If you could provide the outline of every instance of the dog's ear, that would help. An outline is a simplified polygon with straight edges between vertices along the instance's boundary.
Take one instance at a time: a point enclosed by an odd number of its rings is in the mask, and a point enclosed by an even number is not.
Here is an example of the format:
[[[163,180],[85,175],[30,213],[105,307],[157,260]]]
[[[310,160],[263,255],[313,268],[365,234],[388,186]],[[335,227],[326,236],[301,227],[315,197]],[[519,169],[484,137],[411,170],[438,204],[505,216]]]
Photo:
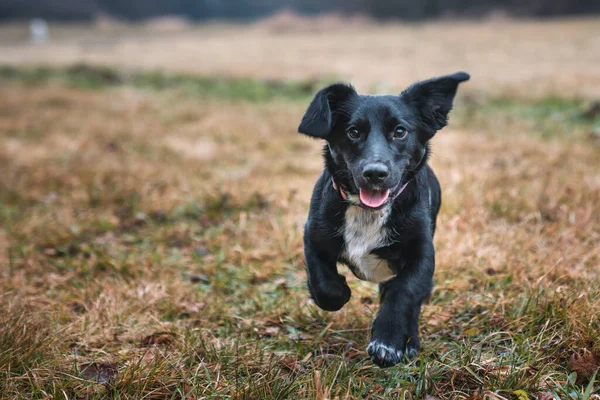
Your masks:
[[[407,103],[415,107],[418,111],[423,122],[431,132],[432,136],[437,131],[443,128],[447,123],[448,115],[452,107],[453,100],[456,94],[459,83],[469,80],[470,76],[464,72],[458,72],[453,74],[435,78],[415,83],[402,92],[400,96]]]
[[[337,83],[321,89],[314,97],[304,115],[298,128],[298,132],[317,138],[326,138],[331,132],[338,116],[344,114],[344,109],[356,99],[357,94],[354,88],[350,85],[342,83]]]

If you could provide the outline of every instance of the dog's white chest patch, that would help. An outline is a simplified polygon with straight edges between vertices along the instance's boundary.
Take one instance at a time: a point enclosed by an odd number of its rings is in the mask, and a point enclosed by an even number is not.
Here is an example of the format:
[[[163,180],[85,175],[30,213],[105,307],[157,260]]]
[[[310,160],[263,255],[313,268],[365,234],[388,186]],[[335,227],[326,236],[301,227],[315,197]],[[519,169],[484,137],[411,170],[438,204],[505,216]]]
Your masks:
[[[353,272],[358,278],[372,282],[379,283],[389,280],[395,276],[394,272],[390,268],[387,261],[382,259],[371,253],[374,249],[386,246],[388,243],[388,232],[385,225],[390,213],[390,207],[387,207],[380,212],[368,211],[356,206],[351,206],[346,209],[344,232],[345,247],[343,255],[354,267]]]

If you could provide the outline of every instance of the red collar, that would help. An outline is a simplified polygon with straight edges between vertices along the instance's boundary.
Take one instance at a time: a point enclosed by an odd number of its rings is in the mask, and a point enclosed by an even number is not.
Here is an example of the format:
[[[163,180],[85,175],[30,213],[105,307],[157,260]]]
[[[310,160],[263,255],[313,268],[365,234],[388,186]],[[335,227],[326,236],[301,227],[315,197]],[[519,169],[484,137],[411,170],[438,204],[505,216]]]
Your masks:
[[[346,187],[343,185],[337,185],[333,177],[332,176],[332,180],[333,188],[340,193],[341,197],[345,200],[347,200],[348,195],[346,194],[345,189]]]

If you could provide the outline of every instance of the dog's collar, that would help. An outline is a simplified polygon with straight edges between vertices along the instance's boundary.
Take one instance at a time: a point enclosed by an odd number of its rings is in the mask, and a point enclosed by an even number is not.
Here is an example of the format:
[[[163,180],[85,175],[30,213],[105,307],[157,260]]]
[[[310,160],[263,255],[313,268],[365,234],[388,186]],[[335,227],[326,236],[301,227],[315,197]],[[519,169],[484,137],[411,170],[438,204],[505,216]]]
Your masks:
[[[356,199],[348,190],[348,189],[345,185],[336,183],[334,178],[332,176],[332,183],[334,190],[339,192],[341,197],[345,200],[355,205],[359,205],[361,200]],[[393,197],[392,202],[401,194],[412,180],[413,179],[409,179]]]
[[[345,185],[341,184],[338,185],[335,181],[333,177],[332,178],[332,183],[334,190],[339,191],[339,192],[341,196],[344,200],[347,200],[349,196],[349,193],[346,193],[347,188]]]

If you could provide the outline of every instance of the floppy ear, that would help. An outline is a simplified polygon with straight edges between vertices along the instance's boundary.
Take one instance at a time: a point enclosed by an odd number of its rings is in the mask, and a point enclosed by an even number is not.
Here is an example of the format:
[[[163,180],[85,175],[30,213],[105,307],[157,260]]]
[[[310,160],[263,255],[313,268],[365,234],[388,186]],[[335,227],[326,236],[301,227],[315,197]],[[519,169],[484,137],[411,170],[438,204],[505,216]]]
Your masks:
[[[331,132],[337,117],[343,112],[344,106],[356,98],[357,94],[355,90],[351,85],[341,83],[337,83],[320,90],[315,96],[304,115],[298,128],[298,132],[317,138],[326,138]]]
[[[435,78],[415,83],[402,92],[400,96],[409,104],[414,106],[418,111],[423,122],[431,132],[432,136],[438,130],[442,129],[447,123],[448,115],[452,107],[453,100],[455,96],[459,83],[469,80],[470,76],[464,72],[458,72],[453,74]]]

